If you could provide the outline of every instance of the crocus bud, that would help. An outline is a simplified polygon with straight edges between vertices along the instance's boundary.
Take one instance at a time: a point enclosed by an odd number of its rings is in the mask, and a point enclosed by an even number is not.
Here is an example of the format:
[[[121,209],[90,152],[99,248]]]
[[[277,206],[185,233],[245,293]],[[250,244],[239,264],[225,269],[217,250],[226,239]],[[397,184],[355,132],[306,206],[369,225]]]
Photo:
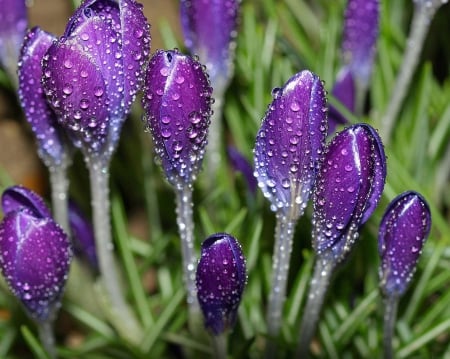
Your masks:
[[[206,328],[211,331],[213,335],[218,335],[222,333],[233,326],[236,320],[237,311],[246,282],[246,269],[245,260],[240,245],[236,239],[227,233],[218,233],[210,236],[202,243],[201,254],[196,273],[197,294],[200,306],[204,316],[205,324]]]
[[[369,217],[377,205],[384,188],[386,173],[386,160],[381,140],[376,131],[370,126],[366,124],[358,124],[348,128],[336,135],[327,148],[324,160],[318,175],[313,200],[314,207],[313,220],[313,246],[318,255],[329,253],[334,260],[341,261],[350,250],[358,235],[358,229]]]
[[[231,164],[234,170],[238,172],[241,172],[246,182],[248,187],[252,194],[256,194],[257,184],[256,180],[253,174],[253,168],[249,161],[245,158],[243,154],[234,147],[230,145],[227,150],[228,156]]]
[[[268,108],[257,136],[254,152],[255,173],[258,183],[264,194],[270,200],[272,210],[277,211],[281,210],[287,213],[294,219],[299,217],[303,212],[309,199],[323,151],[327,130],[326,121],[327,117],[326,96],[322,81],[315,74],[305,70],[292,77],[284,86],[273,90],[273,100]]]
[[[1,201],[8,206],[3,208],[5,216],[0,224],[0,268],[6,281],[14,295],[19,298],[30,316],[41,323],[52,319],[59,306],[69,269],[72,253],[69,239],[58,224],[49,216],[44,214],[50,210],[36,210],[41,204],[36,201],[36,194],[28,190],[29,201],[26,200],[27,192],[24,188],[11,187],[5,191]],[[15,210],[7,203],[12,198],[16,198],[18,194],[24,196],[23,200],[14,202],[17,206]]]
[[[21,52],[18,71],[19,79],[19,93],[20,101],[26,117],[37,139],[39,155],[48,167],[52,166],[61,165],[64,160],[66,152],[65,150],[66,142],[65,135],[62,128],[58,125],[56,115],[49,105],[41,85],[42,71],[41,61],[43,57],[56,38],[55,36],[35,27],[27,32]]]
[[[74,253],[77,257],[85,258],[94,270],[98,270],[98,260],[96,250],[94,231],[91,223],[76,203],[72,201],[69,201],[69,223],[73,241]]]
[[[240,0],[182,0],[180,4],[181,22],[186,46],[192,54],[198,55],[201,62],[205,64],[207,68],[213,84],[221,83],[226,84],[232,76],[233,68],[233,62],[237,23],[239,10]]]
[[[153,136],[154,146],[168,180],[174,187],[192,183],[200,169],[206,144],[211,112],[211,96],[212,90],[209,83],[208,77],[200,63],[191,57],[182,54],[176,50],[170,51],[159,50],[151,59],[145,76],[144,95],[142,100],[145,113],[144,119]]]
[[[14,80],[16,83],[16,72],[20,49],[23,41],[27,26],[27,19],[26,0],[0,0],[0,27],[0,65],[5,68],[8,73]]]
[[[39,195],[34,192],[23,186],[18,185],[10,187],[3,192],[1,205],[2,205],[3,214],[6,215],[12,212],[22,211],[27,211],[35,217],[51,217],[52,215],[50,210],[43,200]]]
[[[411,280],[424,244],[429,234],[431,226],[431,215],[429,207],[426,201],[420,194],[413,191],[409,191],[401,194],[390,203],[381,221],[379,232],[379,244],[378,248],[381,259],[380,273],[381,287],[384,293],[388,296],[400,296],[405,292]]]
[[[356,112],[355,111],[356,92],[354,79],[352,74],[346,66],[339,73],[335,83],[331,92],[334,98],[340,102],[344,106],[352,113]],[[338,125],[342,125],[348,122],[347,118],[334,106],[330,104],[328,120],[329,126],[328,130],[330,134],[333,133]]]
[[[121,128],[143,79],[143,68],[150,49],[150,39],[149,26],[142,12],[142,6],[134,0],[85,0],[69,21],[63,36],[49,48],[43,62],[43,85],[46,95],[60,122],[68,131],[76,146],[81,148],[88,157],[101,155],[109,159],[117,144]]]

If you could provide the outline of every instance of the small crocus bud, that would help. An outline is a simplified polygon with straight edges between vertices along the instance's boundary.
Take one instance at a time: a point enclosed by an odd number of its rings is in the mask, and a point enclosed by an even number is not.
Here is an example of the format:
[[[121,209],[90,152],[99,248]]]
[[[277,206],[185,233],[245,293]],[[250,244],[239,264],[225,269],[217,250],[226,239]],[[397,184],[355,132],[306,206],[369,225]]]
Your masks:
[[[248,187],[252,194],[256,194],[257,184],[256,180],[253,174],[253,168],[249,161],[245,158],[243,154],[238,151],[235,147],[229,146],[227,151],[229,159],[234,170],[238,172],[241,172],[246,182]]]
[[[14,295],[19,298],[30,316],[41,323],[52,319],[59,305],[67,277],[72,254],[70,242],[67,236],[58,224],[51,217],[46,215],[50,210],[40,208],[44,201],[35,199],[39,196],[24,188],[11,187],[4,192],[2,199],[3,208],[5,216],[0,224],[0,268],[6,281]]]
[[[66,140],[62,128],[58,125],[56,115],[49,105],[41,85],[42,71],[41,61],[43,57],[56,38],[55,36],[35,27],[27,32],[21,52],[18,71],[19,81],[19,93],[20,101],[26,117],[36,137],[38,145],[38,151],[40,156],[47,166],[57,166],[62,164],[65,158],[66,150],[65,152]]]
[[[240,303],[242,294],[246,283],[246,268],[245,259],[238,241],[233,237],[226,233],[217,233],[209,237],[202,243],[201,254],[196,273],[197,295],[201,309],[203,313],[206,327],[209,330],[215,335],[220,335],[235,324],[238,307]]]
[[[355,111],[356,90],[353,75],[346,66],[339,73],[336,81],[331,92],[333,97],[337,100],[344,106],[352,113],[356,112]],[[329,126],[328,130],[330,134],[334,132],[337,126],[345,124],[348,122],[347,118],[334,106],[330,105],[329,112],[328,120]]]
[[[0,27],[0,65],[5,68],[9,75],[13,78],[16,84],[16,71],[20,50],[27,27],[27,17],[26,0],[0,0]]]
[[[63,36],[50,47],[43,61],[43,85],[46,95],[60,122],[68,131],[76,146],[81,148],[88,157],[99,155],[109,158],[117,144],[121,128],[143,79],[143,68],[150,49],[150,39],[149,26],[142,12],[142,6],[133,0],[85,0],[69,21]]]
[[[413,191],[409,191],[401,194],[390,203],[381,221],[378,238],[380,243],[378,247],[381,260],[380,272],[381,287],[385,295],[390,296],[401,296],[406,290],[411,280],[424,244],[429,234],[431,226],[431,215],[429,207],[426,201],[420,194]]]
[[[192,54],[198,55],[201,62],[205,64],[207,68],[213,84],[226,84],[232,76],[233,68],[233,60],[235,44],[236,32],[240,0],[182,0],[180,5],[181,21],[186,46]]]
[[[302,71],[294,76],[281,88],[273,89],[273,95],[274,99],[268,108],[257,136],[254,152],[255,173],[258,183],[264,194],[270,200],[272,210],[277,211],[281,210],[294,219],[298,218],[303,212],[309,199],[315,179],[323,149],[327,132],[327,118],[326,95],[322,82],[319,77],[309,71]]]
[[[377,205],[384,188],[386,173],[386,160],[381,140],[376,131],[370,126],[366,124],[358,124],[348,128],[337,135],[328,146],[325,155],[316,183],[313,201],[314,205],[313,222],[313,247],[320,256],[329,250],[333,260],[341,261],[350,250],[358,235],[358,229],[369,217]]]
[[[145,113],[144,119],[153,136],[156,153],[161,161],[163,169],[169,182],[177,187],[192,183],[200,169],[207,141],[208,128],[210,123],[212,90],[207,76],[201,64],[190,56],[184,55],[176,50],[170,51],[159,50],[151,59],[145,76],[144,95],[142,100]]]
[[[85,258],[94,270],[98,270],[98,260],[96,250],[94,233],[92,224],[86,217],[80,208],[73,201],[69,201],[69,223],[73,241],[74,253],[77,257]]]

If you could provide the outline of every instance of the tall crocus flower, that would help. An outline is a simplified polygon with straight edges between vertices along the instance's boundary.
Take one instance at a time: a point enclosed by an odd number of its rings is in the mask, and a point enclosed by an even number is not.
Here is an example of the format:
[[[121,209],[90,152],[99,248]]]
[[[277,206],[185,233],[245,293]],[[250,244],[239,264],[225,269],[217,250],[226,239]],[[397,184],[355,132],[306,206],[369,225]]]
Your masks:
[[[191,57],[182,54],[176,50],[170,51],[159,50],[151,59],[145,76],[144,95],[142,100],[145,113],[144,119],[152,134],[156,153],[161,160],[161,164],[168,181],[175,188],[177,203],[177,220],[182,244],[183,256],[184,278],[187,291],[187,298],[192,318],[198,315],[199,310],[196,298],[195,275],[195,263],[192,209],[192,185],[201,166],[206,144],[211,112],[211,89],[208,77],[200,63]]]
[[[149,26],[142,10],[142,5],[133,0],[85,0],[71,18],[62,37],[51,46],[44,57],[42,82],[46,95],[60,122],[68,132],[75,145],[82,150],[90,172],[93,212],[94,228],[101,275],[112,306],[112,319],[116,324],[117,329],[130,340],[138,341],[141,333],[126,303],[120,288],[111,249],[112,245],[111,239],[109,193],[109,162],[118,142],[121,128],[143,80],[143,70],[150,48],[150,39]]]
[[[20,50],[27,27],[27,17],[26,0],[0,0],[0,7],[2,10],[0,13],[0,64],[6,71],[15,86],[17,85],[17,77],[16,73]]]
[[[360,112],[369,83],[372,70],[379,30],[379,25],[380,7],[379,0],[348,0],[345,12],[342,46],[341,47],[343,66],[339,73],[332,91],[332,95],[346,107],[351,112]],[[329,119],[330,124],[329,129],[330,133],[334,132],[336,125],[340,124],[344,124],[348,122],[341,112],[331,105]]]
[[[235,40],[237,33],[238,18],[240,5],[240,0],[182,0],[180,4],[180,16],[186,46],[192,54],[198,55],[201,62],[206,65],[214,92],[213,116],[211,123],[208,157],[207,155],[209,176],[213,179],[221,162],[222,153],[221,120],[224,94],[232,77],[234,69],[233,62],[234,58]]]
[[[63,129],[57,122],[56,115],[48,103],[41,85],[42,71],[41,63],[45,54],[57,37],[36,27],[27,32],[21,51],[18,70],[19,82],[19,98],[26,117],[37,140],[38,154],[48,168],[52,185],[52,202],[56,220],[66,232],[68,231],[67,206],[68,188],[67,169],[71,162],[71,150]]]
[[[379,235],[379,253],[381,258],[380,275],[380,287],[386,299],[384,325],[384,358],[393,358],[392,347],[392,340],[396,317],[396,312],[399,298],[403,295],[411,281],[413,275],[424,244],[429,234],[431,226],[431,214],[427,202],[419,193],[412,191],[407,191],[396,197],[388,206],[380,224]]]
[[[338,264],[345,259],[358,238],[358,231],[361,225],[368,220],[378,203],[384,188],[386,173],[386,160],[382,143],[376,131],[370,126],[366,124],[357,124],[346,129],[337,135],[327,147],[323,163],[320,169],[315,188],[313,199],[314,210],[313,215],[313,236],[312,243],[316,256],[315,270],[311,281],[308,298],[301,327],[298,351],[298,357],[305,357],[308,352],[310,342],[314,334],[323,300],[332,274]]]
[[[278,334],[281,323],[282,308],[285,295],[287,278],[295,224],[299,217],[303,214],[310,196],[323,150],[327,130],[326,123],[326,95],[320,78],[309,71],[305,70],[295,75],[281,88],[273,89],[273,101],[269,106],[257,135],[254,153],[255,173],[258,183],[264,194],[271,202],[271,209],[276,212],[277,222],[273,260],[273,270],[267,317],[269,336],[274,337]]]
[[[60,306],[61,300],[68,274],[72,253],[71,244],[66,234],[50,215],[50,211],[38,195],[24,187],[14,186],[5,190],[2,197],[2,208],[5,216],[0,224],[0,268],[12,292],[22,303],[28,314],[38,323],[42,340],[51,357],[55,357],[53,334],[51,327]]]
[[[237,316],[237,311],[247,279],[245,260],[240,244],[234,237],[226,233],[218,233],[210,236],[202,243],[201,256],[197,268],[196,276],[197,294],[201,309],[203,313],[206,328],[213,334],[213,341],[217,358],[226,358],[226,331],[234,326]]]

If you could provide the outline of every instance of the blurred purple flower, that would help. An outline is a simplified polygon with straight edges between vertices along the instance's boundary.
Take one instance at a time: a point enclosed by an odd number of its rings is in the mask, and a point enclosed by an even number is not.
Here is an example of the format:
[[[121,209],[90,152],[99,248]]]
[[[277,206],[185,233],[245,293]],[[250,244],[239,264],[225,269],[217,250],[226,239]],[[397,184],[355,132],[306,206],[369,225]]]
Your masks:
[[[238,151],[235,147],[229,146],[227,151],[229,159],[234,170],[238,172],[241,172],[246,182],[248,187],[252,194],[256,193],[257,186],[257,182],[253,174],[253,168],[249,161]]]
[[[327,132],[326,120],[327,116],[326,97],[322,82],[316,75],[308,71],[302,71],[291,78],[281,89],[273,89],[273,100],[268,108],[257,136],[254,152],[255,170],[255,176],[264,194],[272,202],[272,210],[281,210],[291,214],[293,218],[298,218],[303,212],[311,193],[322,153]]]
[[[198,55],[202,63],[205,63],[213,85],[220,83],[226,84],[232,76],[235,42],[240,0],[182,0],[180,6],[181,22],[186,46],[192,54]]]
[[[388,296],[400,296],[405,292],[411,280],[424,244],[429,234],[431,226],[431,215],[430,210],[426,201],[420,194],[413,191],[409,191],[401,194],[394,199],[389,205],[381,221],[379,232],[379,252],[381,259],[380,273],[381,287],[384,293]]]
[[[77,205],[74,201],[69,201],[69,223],[71,231],[74,249],[74,253],[77,257],[86,258],[88,262],[94,270],[98,270],[98,260],[96,252],[95,238],[92,224]]]
[[[380,7],[379,0],[348,0],[347,6],[345,12],[345,16],[342,47],[343,67],[340,71],[335,84],[331,92],[336,99],[340,101],[351,113],[355,112],[358,93],[360,91],[364,95],[370,80],[375,54],[377,40],[379,32],[379,19]],[[349,122],[336,108],[330,105],[329,123],[330,121],[329,132],[332,133],[337,125]]]
[[[236,239],[227,233],[218,233],[210,236],[202,243],[201,256],[198,265],[196,274],[197,294],[201,309],[204,315],[205,325],[214,335],[218,335],[230,328],[235,324],[238,307],[240,303],[242,294],[246,283],[246,268],[245,259],[240,245]]]
[[[48,103],[41,85],[42,71],[42,59],[48,49],[56,39],[55,36],[44,31],[37,27],[35,27],[27,32],[21,51],[18,73],[19,79],[19,93],[20,101],[26,117],[37,139],[39,155],[48,167],[61,165],[65,159],[66,153],[65,147],[67,146],[65,136],[62,129],[57,122],[56,115]]]
[[[336,135],[327,148],[323,162],[316,183],[313,200],[314,205],[313,222],[313,247],[318,254],[330,253],[333,260],[341,261],[350,250],[358,235],[358,229],[370,216],[376,207],[384,188],[386,173],[386,160],[382,143],[376,131],[370,126],[366,124],[358,124],[348,128]]]
[[[7,71],[9,76],[11,76],[16,83],[16,71],[20,50],[27,27],[27,17],[26,0],[0,0],[0,63]]]
[[[192,183],[200,169],[206,145],[211,112],[211,96],[212,90],[207,76],[202,65],[191,57],[181,54],[177,50],[169,51],[158,50],[150,61],[145,78],[144,95],[142,100],[145,113],[144,119],[153,136],[156,152],[161,160],[163,168],[169,182],[176,187]]]
[[[117,144],[122,126],[143,80],[143,68],[150,50],[150,27],[142,12],[142,6],[134,0],[85,0],[69,21],[63,36],[49,48],[43,62],[43,86],[47,97],[59,120],[68,131],[77,147],[81,147],[87,156],[104,156],[109,159]]]
[[[45,206],[43,201],[35,193],[22,187],[11,187],[6,189],[2,197],[2,205],[5,216],[0,224],[0,268],[13,294],[18,297],[31,317],[38,321],[43,322],[52,319],[58,309],[68,274],[72,253],[70,241],[59,225],[48,215],[50,211]]]

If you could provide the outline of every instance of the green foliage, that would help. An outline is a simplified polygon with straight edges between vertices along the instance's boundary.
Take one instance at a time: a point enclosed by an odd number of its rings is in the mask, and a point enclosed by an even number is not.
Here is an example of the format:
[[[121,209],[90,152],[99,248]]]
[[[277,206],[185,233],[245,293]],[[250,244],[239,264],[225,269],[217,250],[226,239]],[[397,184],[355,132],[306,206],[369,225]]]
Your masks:
[[[381,216],[388,202],[400,192],[410,189],[419,190],[430,203],[433,219],[433,228],[411,287],[400,303],[394,348],[399,358],[450,358],[449,338],[450,328],[450,233],[448,217],[450,190],[448,183],[450,168],[450,83],[448,73],[436,75],[434,65],[438,58],[429,56],[435,49],[427,47],[396,122],[392,140],[386,148],[388,159],[388,173],[386,189],[378,209],[363,229],[360,242],[350,258],[334,276],[313,347],[314,355],[319,358],[382,358],[382,297],[378,290],[377,231]],[[104,318],[88,311],[68,298],[63,304],[60,318],[57,322],[58,355],[62,358],[177,358],[181,349],[193,358],[210,357],[211,349],[207,337],[192,338],[187,328],[187,311],[182,284],[181,259],[172,194],[153,158],[149,134],[144,133],[138,119],[134,118],[125,125],[123,136],[112,166],[112,219],[117,257],[128,293],[127,297],[144,329],[144,338],[138,346],[132,346],[122,340]],[[294,73],[306,68],[318,73],[330,91],[340,65],[339,51],[345,1],[249,0],[243,2],[235,65],[235,76],[226,95],[224,114],[225,132],[222,137],[251,160],[255,137],[262,118],[271,99],[271,89],[284,84]],[[240,240],[248,260],[248,281],[239,312],[238,322],[229,339],[229,356],[235,358],[261,358],[266,338],[265,307],[269,290],[274,227],[274,216],[261,193],[250,194],[241,175],[233,172],[229,162],[225,162],[211,192],[205,173],[201,173],[194,193],[195,232],[198,252],[201,241],[214,231],[229,231]],[[362,118],[351,117],[351,122],[364,121],[378,127],[389,100],[405,47],[412,7],[409,0],[382,1],[381,29],[366,113]],[[310,208],[297,227],[282,334],[279,343],[281,357],[291,357],[294,350],[313,263],[310,241]],[[37,358],[47,358],[35,335],[35,328],[12,320],[20,309],[14,306],[6,289],[0,285],[0,314],[4,308],[11,308],[10,319],[0,316],[0,357],[19,359],[24,342]],[[129,233],[130,212],[137,208],[145,208],[148,216],[148,234],[146,238],[136,238]],[[71,191],[89,207],[88,192],[79,172],[74,170]],[[82,340],[78,344],[66,345],[67,333],[62,333],[68,322],[74,323]],[[165,22],[163,32],[169,48],[182,44]],[[11,182],[7,174],[0,168],[0,188]],[[440,53],[450,54],[449,42],[438,42],[435,46],[444,49]],[[446,28],[434,27],[431,31],[442,32]],[[152,285],[142,286],[149,277]]]

